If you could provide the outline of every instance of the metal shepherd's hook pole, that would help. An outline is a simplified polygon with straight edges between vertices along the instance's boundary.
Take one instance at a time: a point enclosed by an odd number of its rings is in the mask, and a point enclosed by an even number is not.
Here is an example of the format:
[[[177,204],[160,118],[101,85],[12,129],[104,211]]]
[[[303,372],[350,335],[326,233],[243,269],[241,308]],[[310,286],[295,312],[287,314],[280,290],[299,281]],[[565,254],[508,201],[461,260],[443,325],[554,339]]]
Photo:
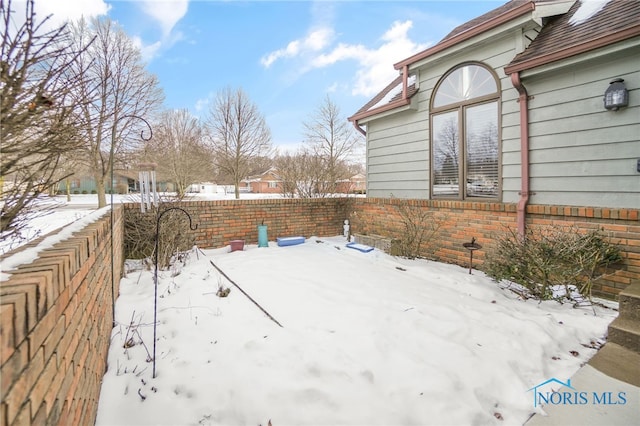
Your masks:
[[[111,285],[112,307],[112,326],[115,326],[115,274],[114,251],[114,176],[115,149],[117,136],[117,126],[120,120],[126,118],[133,118],[138,119],[145,123],[149,130],[149,137],[144,137],[145,130],[141,130],[140,137],[143,141],[147,141],[151,140],[153,133],[152,128],[148,121],[141,117],[133,114],[126,114],[115,118],[112,129],[110,153],[109,159],[110,165],[110,202],[111,206],[110,211],[110,226],[111,248]]]
[[[192,219],[188,212],[184,209],[179,207],[171,207],[160,213],[157,219],[156,226],[154,254],[154,262],[155,266],[154,279],[154,314],[153,353],[153,378],[156,378],[156,345],[157,323],[157,303],[158,281],[158,262],[160,222],[165,213],[174,210],[182,211],[189,219],[189,227],[192,231],[197,229],[197,223],[194,227],[192,223]]]

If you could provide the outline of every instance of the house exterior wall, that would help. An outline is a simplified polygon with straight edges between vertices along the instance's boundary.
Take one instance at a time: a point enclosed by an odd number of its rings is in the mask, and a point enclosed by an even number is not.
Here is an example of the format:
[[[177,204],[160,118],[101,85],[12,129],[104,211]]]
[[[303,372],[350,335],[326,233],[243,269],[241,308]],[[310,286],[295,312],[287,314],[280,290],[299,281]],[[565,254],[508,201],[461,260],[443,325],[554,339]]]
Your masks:
[[[267,172],[258,178],[246,180],[241,183],[245,184],[248,192],[255,193],[282,193],[282,186],[281,179],[270,172]]]
[[[521,79],[529,94],[530,204],[622,208],[633,208],[640,205],[640,173],[636,170],[640,154],[640,62],[633,59],[640,57],[640,39],[624,42],[626,49],[618,49],[607,55],[588,53],[542,72],[522,72]],[[517,92],[503,69],[517,53],[522,35],[528,28],[522,27],[507,32],[480,45],[435,59],[419,69],[419,90],[412,102],[417,102],[417,109],[401,111],[363,120],[367,126],[367,175],[369,196],[428,199],[430,174],[429,107],[434,88],[440,78],[452,67],[468,61],[477,61],[491,67],[500,79],[501,93],[501,153],[500,157],[501,189],[499,201],[511,203],[518,201],[521,188],[520,109]],[[615,112],[604,110],[603,95],[611,80],[617,77],[623,78],[630,93],[630,106]]]
[[[529,102],[530,132],[530,204],[566,204],[578,206],[632,208],[640,206],[640,174],[637,170],[637,162],[640,158],[640,59],[640,39],[636,39],[635,46],[595,58],[585,55],[582,61],[528,76],[526,72],[522,72],[522,80],[531,98]],[[622,77],[629,92],[629,106],[618,111],[606,111],[603,105],[603,95],[612,79]]]
[[[376,197],[427,198],[429,189],[428,162],[428,144],[426,140],[428,133],[428,115],[413,111],[404,111],[388,117],[383,120],[375,120],[367,124],[367,194]]]
[[[252,193],[282,193],[282,190],[280,182],[274,180],[272,184],[268,181],[260,180],[262,181],[254,181],[249,184],[251,194]]]
[[[82,176],[71,176],[69,179],[72,187],[70,188],[71,194],[95,194],[97,189],[94,177]],[[121,194],[128,193],[129,181],[127,177],[118,175],[114,175],[113,179],[115,192]],[[66,194],[67,190],[67,186],[66,179],[58,183],[58,192]],[[106,180],[106,190],[108,194],[110,190],[109,179]]]
[[[520,185],[520,160],[519,121],[519,107],[517,101],[518,94],[511,84],[509,76],[504,74],[503,69],[512,59],[521,45],[523,29],[517,28],[470,45],[468,50],[441,57],[419,68],[419,90],[412,102],[417,102],[417,109],[403,111],[377,118],[365,120],[367,127],[367,194],[373,197],[387,197],[392,196],[400,198],[429,199],[430,195],[430,137],[429,128],[430,124],[429,109],[432,95],[437,82],[452,68],[464,62],[479,62],[493,69],[497,77],[501,96],[500,110],[506,118],[502,120],[501,130],[502,136],[502,152],[500,160],[502,167],[502,202],[517,202]]]

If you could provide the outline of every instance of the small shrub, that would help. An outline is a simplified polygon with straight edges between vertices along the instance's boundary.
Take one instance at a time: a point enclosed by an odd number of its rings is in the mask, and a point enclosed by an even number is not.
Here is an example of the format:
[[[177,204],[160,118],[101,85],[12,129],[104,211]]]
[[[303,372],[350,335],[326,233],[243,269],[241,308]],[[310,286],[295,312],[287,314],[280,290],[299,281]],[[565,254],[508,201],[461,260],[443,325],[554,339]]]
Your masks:
[[[542,300],[557,299],[575,300],[579,298],[590,298],[594,281],[607,274],[607,266],[618,262],[622,259],[619,247],[610,243],[599,229],[582,234],[574,227],[557,227],[552,227],[528,229],[524,240],[512,228],[497,238],[496,248],[488,253],[486,261],[483,266],[484,271],[496,281],[508,280],[523,286],[526,290],[525,296]]]
[[[411,259],[419,258],[431,250],[433,250],[432,243],[433,238],[441,226],[443,221],[435,219],[433,211],[430,211],[403,201],[398,207],[398,211],[400,215],[403,228],[401,237],[391,240],[390,255],[399,256]]]
[[[126,259],[150,259],[149,263],[153,264],[155,244],[155,238],[158,216],[171,207],[180,207],[180,201],[163,199],[158,208],[153,207],[145,213],[137,212],[126,215],[124,224],[126,237],[124,246]],[[166,269],[175,262],[182,260],[181,253],[191,249],[194,244],[194,236],[189,230],[189,218],[182,212],[173,210],[162,216],[160,227],[158,261],[158,269]]]

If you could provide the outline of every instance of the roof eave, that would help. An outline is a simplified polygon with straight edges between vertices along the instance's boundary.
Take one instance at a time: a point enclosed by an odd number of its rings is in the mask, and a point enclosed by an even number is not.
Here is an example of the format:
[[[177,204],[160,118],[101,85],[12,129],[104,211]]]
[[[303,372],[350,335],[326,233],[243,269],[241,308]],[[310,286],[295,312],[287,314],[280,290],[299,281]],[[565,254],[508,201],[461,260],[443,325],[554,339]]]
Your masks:
[[[535,2],[529,2],[508,11],[498,16],[494,19],[488,20],[481,24],[467,30],[439,43],[431,48],[425,50],[394,64],[394,68],[399,70],[416,62],[426,58],[434,54],[447,49],[457,44],[474,37],[489,30],[535,10]]]
[[[365,118],[392,110],[401,107],[405,106],[410,105],[411,101],[411,97],[406,99],[401,99],[370,110],[365,111],[355,115],[348,117],[348,121],[355,122]]]
[[[603,36],[587,42],[581,43],[562,50],[556,51],[511,65],[505,67],[504,70],[507,75],[527,70],[561,60],[580,54],[616,43],[633,37],[640,36],[640,23],[621,31]]]

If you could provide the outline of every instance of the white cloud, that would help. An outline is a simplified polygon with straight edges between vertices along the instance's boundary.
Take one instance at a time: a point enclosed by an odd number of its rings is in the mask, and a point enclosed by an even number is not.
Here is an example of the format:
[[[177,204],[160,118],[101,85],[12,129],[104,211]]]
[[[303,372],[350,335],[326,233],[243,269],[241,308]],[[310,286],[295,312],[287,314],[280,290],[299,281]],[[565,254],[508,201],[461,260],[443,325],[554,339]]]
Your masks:
[[[287,44],[287,46],[269,53],[263,56],[260,61],[265,68],[269,68],[273,63],[282,58],[291,58],[311,52],[316,52],[321,50],[329,44],[334,35],[334,33],[332,29],[328,27],[321,27],[310,32],[305,38],[294,40]]]
[[[411,21],[404,22],[394,22],[391,28],[382,36],[383,44],[374,50],[368,50],[364,60],[360,61],[359,68],[356,74],[356,81],[351,94],[358,95],[371,96],[375,94],[385,86],[399,74],[393,67],[393,64],[414,54],[427,48],[429,44],[422,44],[416,43],[408,38],[407,33],[412,25]]]
[[[327,87],[326,92],[329,93],[333,93],[338,92],[339,89],[341,85],[337,82],[334,82],[334,83]]]
[[[261,64],[267,69],[278,60],[298,58],[301,62],[296,68],[296,78],[316,68],[328,67],[343,61],[351,60],[356,62],[357,66],[354,81],[350,82],[351,91],[353,95],[371,96],[377,93],[398,75],[398,71],[393,68],[393,64],[427,48],[430,44],[423,44],[412,41],[407,34],[414,23],[410,20],[405,21],[395,21],[388,30],[384,32],[380,38],[376,47],[370,48],[362,44],[354,44],[340,43],[331,49],[324,50],[330,43],[334,37],[334,31],[328,27],[323,27],[308,34],[305,38],[292,41],[284,48],[274,51],[262,57]]]
[[[75,21],[83,17],[87,19],[107,14],[111,7],[103,0],[67,0],[63,1],[35,1],[35,9],[38,22],[40,22],[46,17],[51,15],[45,26],[47,29],[58,27],[68,21]],[[22,0],[12,2],[12,9],[16,11],[16,18],[20,18],[24,19],[24,12],[26,5],[26,1]]]
[[[361,45],[350,45],[341,43],[331,51],[325,54],[322,54],[314,58],[311,62],[312,67],[318,68],[328,66],[347,59],[355,59],[359,61],[365,60],[367,53],[367,49]]]
[[[206,111],[208,109],[212,99],[214,95],[210,93],[206,98],[202,98],[197,100],[194,107],[195,111],[199,113],[202,112]]]
[[[162,30],[163,38],[168,38],[176,24],[185,16],[188,10],[189,0],[147,0],[140,2],[141,9],[149,16],[158,22]]]
[[[139,49],[142,56],[143,60],[147,61],[150,60],[157,55],[162,48],[163,44],[160,40],[153,43],[145,45],[143,41],[140,37],[136,36],[132,36],[131,38],[134,45]]]
[[[396,21],[379,39],[383,42],[377,48],[371,49],[361,45],[340,44],[330,52],[319,55],[311,62],[312,67],[325,67],[344,60],[355,60],[358,64],[355,81],[351,91],[353,95],[371,96],[377,93],[399,74],[392,65],[397,62],[427,48],[429,44],[422,44],[412,41],[407,34],[412,26],[412,21]]]
[[[140,37],[136,36],[132,37],[136,45],[140,49],[142,56],[145,61],[150,61],[162,52],[185,38],[183,33],[175,30],[176,24],[187,14],[188,10],[189,0],[145,0],[138,3],[141,11],[157,22],[161,29],[162,34],[159,40],[146,44]]]
[[[393,23],[391,28],[385,32],[381,39],[386,41],[393,42],[399,39],[406,39],[407,32],[411,29],[413,25],[412,21],[409,20],[404,22],[396,21]]]

